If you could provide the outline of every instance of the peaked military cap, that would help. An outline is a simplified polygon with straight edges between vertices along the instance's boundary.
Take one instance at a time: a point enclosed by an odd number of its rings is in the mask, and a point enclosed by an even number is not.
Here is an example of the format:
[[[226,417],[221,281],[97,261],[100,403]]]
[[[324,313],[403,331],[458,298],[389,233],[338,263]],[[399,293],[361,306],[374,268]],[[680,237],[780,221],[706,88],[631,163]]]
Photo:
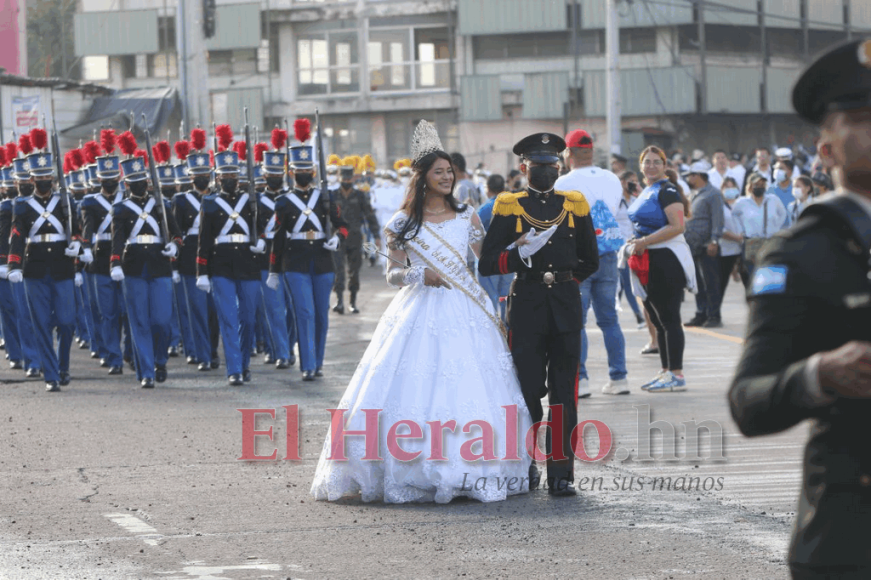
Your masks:
[[[567,147],[564,139],[555,134],[549,133],[536,133],[525,138],[516,143],[513,149],[513,153],[526,160],[536,163],[550,164],[559,162],[559,154]]]
[[[818,57],[804,71],[793,88],[792,97],[793,105],[800,118],[819,125],[829,112],[852,110],[871,106],[871,39],[863,38],[841,44],[827,51]]]

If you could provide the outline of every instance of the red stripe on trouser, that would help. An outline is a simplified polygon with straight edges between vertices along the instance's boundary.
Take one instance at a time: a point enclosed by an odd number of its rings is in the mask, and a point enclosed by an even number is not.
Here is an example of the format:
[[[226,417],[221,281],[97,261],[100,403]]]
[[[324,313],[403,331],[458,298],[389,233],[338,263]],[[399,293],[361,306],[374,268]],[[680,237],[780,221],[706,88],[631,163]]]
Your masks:
[[[576,409],[578,405],[578,401],[579,379],[579,364],[576,371],[575,384],[574,391],[575,397],[575,401]]]

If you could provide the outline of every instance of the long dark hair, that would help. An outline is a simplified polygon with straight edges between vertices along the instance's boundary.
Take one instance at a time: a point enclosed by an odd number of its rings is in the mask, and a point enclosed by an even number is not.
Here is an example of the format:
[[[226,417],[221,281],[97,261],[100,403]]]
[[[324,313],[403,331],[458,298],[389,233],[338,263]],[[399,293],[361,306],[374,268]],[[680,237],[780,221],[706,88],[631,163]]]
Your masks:
[[[456,170],[453,165],[451,157],[444,151],[438,150],[423,157],[411,166],[414,172],[407,189],[404,201],[400,209],[407,215],[408,219],[397,235],[397,241],[409,241],[418,235],[423,221],[425,193],[426,175],[438,158],[450,162],[454,175],[450,194],[445,197],[451,209],[457,213],[465,209],[465,205],[460,203],[454,196],[453,192],[456,185]]]

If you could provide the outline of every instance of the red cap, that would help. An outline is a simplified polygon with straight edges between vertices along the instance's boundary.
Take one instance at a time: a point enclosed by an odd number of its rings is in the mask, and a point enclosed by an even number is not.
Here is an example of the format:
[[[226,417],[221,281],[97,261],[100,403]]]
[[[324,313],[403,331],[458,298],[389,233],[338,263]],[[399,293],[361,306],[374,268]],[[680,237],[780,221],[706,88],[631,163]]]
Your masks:
[[[566,146],[569,148],[593,148],[593,141],[589,134],[585,131],[580,129],[576,129],[568,133],[565,138]]]

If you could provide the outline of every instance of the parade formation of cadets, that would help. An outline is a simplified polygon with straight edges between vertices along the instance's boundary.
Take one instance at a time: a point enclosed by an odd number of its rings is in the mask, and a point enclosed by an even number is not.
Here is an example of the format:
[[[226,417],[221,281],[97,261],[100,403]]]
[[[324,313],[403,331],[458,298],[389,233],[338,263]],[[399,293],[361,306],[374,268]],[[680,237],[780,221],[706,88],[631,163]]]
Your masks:
[[[228,124],[216,128],[215,148],[207,148],[205,129],[193,128],[188,140],[155,143],[150,154],[138,146],[134,133],[103,129],[95,138],[64,154],[50,148],[47,130],[39,127],[0,147],[0,326],[9,366],[31,378],[44,377],[47,391],[53,392],[70,383],[70,354],[74,341],[112,375],[123,375],[126,361],[143,389],[168,380],[168,360],[182,348],[187,362],[205,373],[220,367],[220,344],[229,384],[236,386],[250,382],[252,354],[261,343],[265,362],[283,370],[296,366],[298,352],[303,381],[322,377],[332,291],[339,296],[337,312],[344,313],[342,295],[347,277],[351,312],[356,314],[364,238],[380,243],[380,230],[373,206],[375,191],[398,189],[395,172],[375,172],[372,157],[329,158],[327,194],[314,182],[317,170],[309,120],[296,120],[293,143],[284,129],[273,129],[269,144],[235,140]],[[63,155],[63,175],[57,176],[55,155]],[[253,175],[246,174],[248,152],[254,156]],[[149,162],[156,165],[157,184],[152,183]],[[254,197],[249,194],[248,180],[253,180]]]

